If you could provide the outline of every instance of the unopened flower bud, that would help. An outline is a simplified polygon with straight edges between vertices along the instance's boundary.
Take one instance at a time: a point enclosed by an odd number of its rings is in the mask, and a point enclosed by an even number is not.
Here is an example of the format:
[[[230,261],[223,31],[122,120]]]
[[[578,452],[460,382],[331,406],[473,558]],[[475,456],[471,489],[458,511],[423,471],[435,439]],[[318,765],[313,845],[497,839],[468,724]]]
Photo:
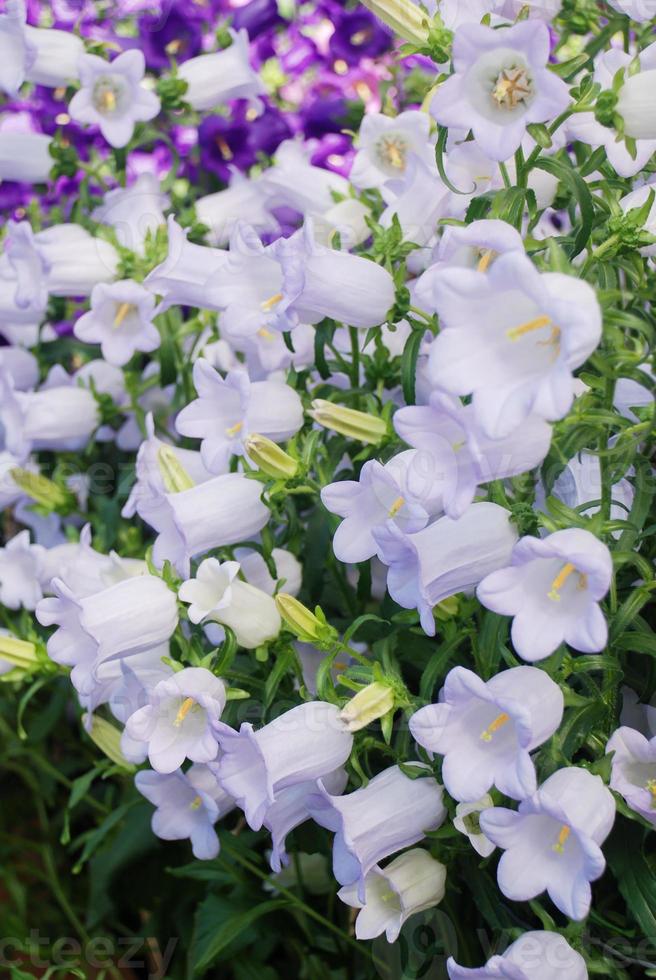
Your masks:
[[[281,616],[288,628],[292,632],[303,642],[313,643],[320,648],[325,648],[334,643],[337,637],[337,633],[327,622],[319,606],[313,613],[294,597],[286,593],[279,593],[275,598],[276,605]]]
[[[392,710],[394,706],[394,690],[388,685],[381,682],[373,682],[362,689],[349,701],[342,711],[340,717],[347,725],[349,731],[354,732],[366,727],[370,723],[382,717]]]
[[[193,488],[195,485],[192,479],[182,465],[172,448],[164,445],[159,448],[157,456],[159,467],[165,487],[166,491],[170,493],[176,493]]]
[[[31,670],[38,662],[38,657],[35,644],[27,641],[21,640],[9,635],[0,635],[0,659],[24,670]]]
[[[409,0],[360,0],[364,5],[381,20],[392,29],[395,34],[412,43],[419,45],[424,45],[428,39],[427,17],[418,5]]]
[[[312,409],[308,414],[320,425],[344,435],[366,443],[377,444],[381,442],[387,431],[387,424],[383,419],[366,413],[344,407],[322,399],[317,399],[312,402]]]
[[[248,457],[262,472],[276,479],[292,479],[298,471],[298,462],[274,442],[265,436],[258,434],[252,434],[247,437],[244,444]]]
[[[114,725],[94,714],[90,727],[86,729],[91,739],[100,750],[113,762],[125,770],[133,771],[137,768],[126,760],[120,748],[121,732]],[[90,719],[87,714],[84,719],[86,725]]]
[[[51,510],[64,507],[70,506],[73,500],[72,496],[54,482],[40,474],[19,467],[15,467],[10,470],[10,475],[18,487],[26,494],[39,504]]]

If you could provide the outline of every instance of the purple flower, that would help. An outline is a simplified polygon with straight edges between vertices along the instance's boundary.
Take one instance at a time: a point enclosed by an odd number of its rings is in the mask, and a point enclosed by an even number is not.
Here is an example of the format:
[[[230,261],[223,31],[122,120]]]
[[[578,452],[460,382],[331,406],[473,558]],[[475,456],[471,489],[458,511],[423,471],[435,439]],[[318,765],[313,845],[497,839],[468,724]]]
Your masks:
[[[582,980],[588,980],[588,971],[585,961],[579,952],[575,951],[560,933],[543,931],[531,931],[523,934],[501,955],[493,955],[484,966],[479,968],[467,968],[459,966],[451,956],[447,961],[447,969],[450,980],[517,980]]]
[[[201,161],[204,168],[215,174],[224,182],[229,183],[233,167],[245,171],[255,163],[256,155],[249,138],[251,125],[242,114],[232,118],[217,115],[208,115],[202,121],[198,130],[198,142],[201,154]]]
[[[330,53],[336,59],[341,59],[349,65],[357,65],[362,58],[376,58],[392,48],[392,37],[388,30],[375,18],[367,11],[355,10],[350,12],[346,12],[336,21],[334,32],[331,36],[329,44]]]
[[[251,41],[266,32],[277,26],[285,23],[279,14],[277,0],[250,0],[250,2],[234,7],[231,12],[231,22],[235,30],[246,30]]]
[[[478,586],[477,596],[486,607],[500,614],[513,616],[511,635],[516,651],[523,659],[531,662],[543,659],[553,653],[563,641],[586,654],[604,649],[607,637],[607,625],[599,603],[609,589],[612,573],[612,560],[608,548],[591,533],[582,529],[571,528],[555,532],[543,539],[527,536],[518,541],[512,552],[511,564],[488,575]]]
[[[165,11],[160,14],[149,13],[138,19],[139,37],[139,45],[145,56],[146,62],[149,68],[159,70],[169,68],[172,59],[179,63],[200,53],[202,49],[202,24],[205,17],[202,4],[190,4],[182,0],[168,0]]]
[[[639,732],[631,728],[623,726],[616,730],[611,737],[606,747],[606,754],[613,753],[610,787],[621,794],[630,808],[639,814],[647,821],[656,827],[656,736],[649,739]]]

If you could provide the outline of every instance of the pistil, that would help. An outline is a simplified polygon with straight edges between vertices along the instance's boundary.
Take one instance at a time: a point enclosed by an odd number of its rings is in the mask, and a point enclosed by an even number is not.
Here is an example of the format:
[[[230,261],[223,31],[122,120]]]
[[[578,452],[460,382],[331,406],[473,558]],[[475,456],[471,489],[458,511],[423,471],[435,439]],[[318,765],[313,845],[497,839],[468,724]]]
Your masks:
[[[488,743],[492,741],[493,735],[509,721],[510,717],[507,713],[503,712],[496,717],[488,727],[481,733],[480,738],[484,742]]]
[[[175,727],[180,727],[194,704],[194,698],[188,697],[184,699],[173,723]]]

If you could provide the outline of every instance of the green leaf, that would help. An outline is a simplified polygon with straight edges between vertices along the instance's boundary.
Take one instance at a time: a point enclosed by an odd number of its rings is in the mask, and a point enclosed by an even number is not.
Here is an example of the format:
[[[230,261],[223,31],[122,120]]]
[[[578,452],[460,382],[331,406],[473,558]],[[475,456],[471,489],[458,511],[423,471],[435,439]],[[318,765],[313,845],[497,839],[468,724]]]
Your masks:
[[[192,969],[194,976],[200,976],[208,969],[226,947],[243,932],[264,916],[284,908],[290,903],[285,899],[279,898],[259,903],[247,909],[238,909],[235,913],[234,905],[225,898],[211,894],[199,905],[196,915],[192,953]]]
[[[557,177],[575,196],[579,205],[581,222],[569,253],[569,258],[572,259],[584,249],[591,237],[594,215],[594,206],[592,197],[585,181],[572,167],[553,157],[540,157],[533,166]]]
[[[295,658],[295,650],[290,646],[285,649],[277,655],[275,664],[268,676],[265,683],[264,702],[265,708],[269,708],[273,701],[278,688]]]
[[[401,359],[401,380],[404,397],[407,405],[414,405],[415,401],[416,373],[416,369],[419,350],[425,334],[425,329],[415,329],[408,338],[405,345]]]
[[[656,876],[646,861],[643,850],[644,831],[639,826],[624,822],[611,839],[610,845],[605,848],[609,865],[616,879],[618,887],[631,914],[644,936],[650,938],[656,936]]]

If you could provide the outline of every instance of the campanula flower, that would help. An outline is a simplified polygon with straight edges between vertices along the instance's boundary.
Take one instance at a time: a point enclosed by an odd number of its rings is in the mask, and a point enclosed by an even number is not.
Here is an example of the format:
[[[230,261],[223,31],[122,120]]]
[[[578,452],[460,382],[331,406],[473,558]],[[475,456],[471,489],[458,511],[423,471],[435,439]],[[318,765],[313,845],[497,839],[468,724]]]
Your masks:
[[[391,179],[402,179],[407,169],[410,155],[418,156],[436,174],[434,146],[430,136],[430,120],[426,113],[415,110],[407,110],[392,118],[381,113],[369,113],[364,116],[358,135],[358,151],[354,159],[350,175],[350,179],[354,186],[361,189],[379,187]]]
[[[247,99],[254,107],[261,108],[260,96],[266,92],[261,78],[252,68],[249,61],[250,52],[248,34],[246,30],[229,31],[233,43],[229,47],[220,51],[207,54],[202,54],[184,61],[178,68],[177,76],[188,84],[182,98],[195,109],[201,111],[209,110],[235,99]]]
[[[448,673],[438,703],[421,708],[411,716],[409,727],[414,739],[427,750],[444,756],[442,774],[445,788],[457,801],[473,803],[494,786],[511,798],[521,800],[535,792],[537,788],[535,769],[530,753],[554,734],[562,720],[564,700],[560,688],[545,672],[536,668],[518,667],[502,671],[486,682],[465,667],[455,667]]]
[[[181,227],[172,215],[167,218],[168,249],[166,258],[147,275],[143,283],[146,288],[161,297],[156,312],[162,312],[174,305],[187,305],[201,308],[216,309],[222,308],[215,303],[212,288],[214,277],[226,264],[228,257],[225,251],[196,244],[187,241],[188,230]]]
[[[485,794],[480,799],[470,803],[458,803],[456,807],[456,815],[453,821],[454,828],[466,836],[474,849],[482,858],[489,857],[495,849],[495,845],[482,833],[480,826],[480,813],[493,806],[493,800],[489,794]]]
[[[523,659],[532,662],[548,657],[563,642],[582,652],[591,653],[603,650],[607,637],[607,624],[599,604],[609,589],[612,575],[612,560],[608,548],[591,533],[583,529],[569,528],[554,533],[543,539],[527,536],[518,541],[513,550],[509,567],[499,569],[486,577],[478,586],[477,595],[482,604],[497,613],[514,616],[511,632],[514,648]]]
[[[450,980],[496,980],[501,977],[510,980],[572,980],[588,980],[588,972],[585,960],[580,953],[573,949],[562,935],[555,932],[541,931],[532,931],[522,934],[502,955],[495,955],[481,968],[467,968],[459,966],[451,956],[447,961],[447,969]]]
[[[114,228],[119,244],[139,255],[144,255],[146,238],[154,236],[158,229],[167,223],[163,212],[171,205],[168,196],[162,191],[159,179],[151,173],[141,173],[135,182],[126,188],[120,187],[112,189],[105,194],[102,204],[95,208],[91,215],[94,219]]]
[[[639,732],[623,725],[613,733],[606,747],[606,754],[613,753],[610,787],[623,796],[628,806],[656,827],[656,736],[649,739]]]
[[[127,363],[136,351],[152,352],[160,346],[160,334],[152,320],[155,303],[155,296],[134,280],[122,280],[111,284],[101,283],[94,287],[91,296],[91,309],[77,320],[74,326],[75,337],[87,343],[100,343],[103,357],[111,364],[121,366]]]

